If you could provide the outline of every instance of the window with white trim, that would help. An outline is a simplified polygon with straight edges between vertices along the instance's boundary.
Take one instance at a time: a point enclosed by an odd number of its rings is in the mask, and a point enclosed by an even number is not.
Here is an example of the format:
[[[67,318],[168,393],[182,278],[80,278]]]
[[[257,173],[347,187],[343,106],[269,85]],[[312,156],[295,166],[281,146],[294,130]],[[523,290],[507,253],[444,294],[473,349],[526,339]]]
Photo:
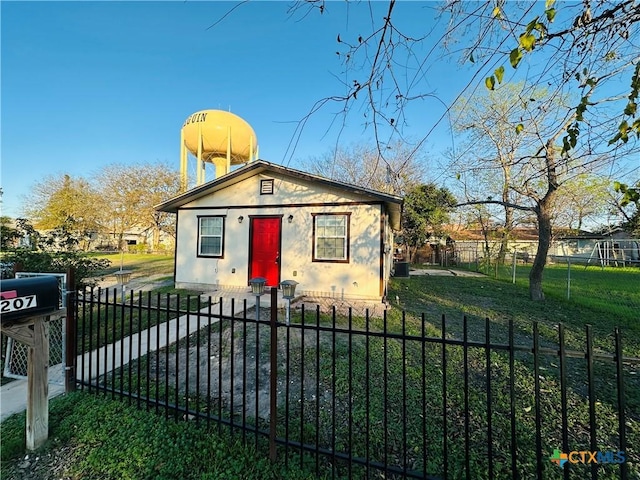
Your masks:
[[[222,257],[223,253],[224,223],[224,217],[220,216],[203,216],[198,218],[198,256]]]
[[[341,214],[312,214],[314,218],[314,230],[313,261],[324,261],[345,262],[349,262],[349,214],[339,213]]]

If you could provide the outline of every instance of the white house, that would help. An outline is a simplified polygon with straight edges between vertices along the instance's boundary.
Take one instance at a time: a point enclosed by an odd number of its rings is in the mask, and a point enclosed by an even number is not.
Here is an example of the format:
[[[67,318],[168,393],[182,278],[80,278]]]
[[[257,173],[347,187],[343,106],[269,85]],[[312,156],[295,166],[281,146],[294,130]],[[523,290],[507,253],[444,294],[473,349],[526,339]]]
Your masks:
[[[266,277],[268,286],[277,286],[282,280],[296,280],[299,284],[295,293],[342,298],[383,300],[385,296],[393,259],[393,231],[399,230],[402,205],[402,198],[328,179],[258,160],[170,199],[157,206],[157,210],[177,213],[174,280],[177,288],[211,289],[248,286],[250,278]]]

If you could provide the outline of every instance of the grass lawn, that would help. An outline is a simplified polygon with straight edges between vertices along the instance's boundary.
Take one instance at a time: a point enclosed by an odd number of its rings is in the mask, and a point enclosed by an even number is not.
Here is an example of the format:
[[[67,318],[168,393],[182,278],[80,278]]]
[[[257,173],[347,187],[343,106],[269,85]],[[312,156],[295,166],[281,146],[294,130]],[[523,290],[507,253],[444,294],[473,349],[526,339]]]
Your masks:
[[[564,270],[553,266],[547,273],[547,299],[543,304],[529,301],[525,268],[521,268],[515,285],[504,279],[456,276],[420,276],[392,279],[389,295],[393,304],[386,320],[370,319],[369,329],[431,338],[423,347],[423,342],[347,335],[308,330],[304,348],[297,332],[291,328],[292,360],[281,372],[300,377],[303,364],[306,380],[329,394],[306,400],[300,408],[296,398],[281,420],[281,435],[287,428],[308,444],[318,438],[325,449],[336,445],[358,457],[370,453],[373,459],[397,465],[408,464],[420,471],[425,464],[428,474],[441,475],[447,463],[451,478],[465,477],[465,437],[469,438],[469,466],[471,478],[511,478],[510,459],[512,450],[511,420],[515,418],[517,469],[524,479],[533,477],[536,467],[536,435],[541,437],[541,461],[545,478],[562,478],[562,471],[548,460],[555,448],[561,448],[565,431],[571,450],[588,450],[590,445],[586,363],[583,358],[566,358],[566,429],[562,428],[560,361],[556,354],[540,355],[537,383],[532,354],[517,351],[512,373],[507,352],[473,348],[466,350],[453,344],[446,347],[447,365],[443,367],[440,338],[463,340],[465,321],[468,341],[508,345],[509,324],[513,323],[515,344],[533,349],[533,325],[536,321],[540,346],[558,350],[560,325],[564,325],[566,349],[584,352],[586,340],[585,325],[592,325],[594,350],[600,353],[614,353],[613,328],[621,327],[625,356],[640,357],[640,323],[635,305],[640,305],[639,269],[602,270],[593,268],[575,275],[571,299],[554,291],[561,288]],[[596,444],[601,451],[618,450],[616,373],[613,361],[594,361],[595,378],[594,383],[597,423]],[[640,364],[626,363],[625,367],[627,460],[630,471],[638,474],[640,435]],[[599,469],[599,478],[619,478],[618,466],[606,465]],[[590,475],[587,466],[574,466],[568,476],[577,479]],[[355,329],[366,328],[360,311],[350,321]],[[339,316],[334,320],[339,327],[348,327],[349,319]],[[335,319],[325,315],[319,323],[325,328]],[[444,372],[446,372],[447,407],[443,406]],[[487,456],[494,458],[492,475],[488,471]],[[315,317],[309,314],[304,323],[315,324]],[[300,315],[296,313],[291,322],[301,323]],[[541,424],[539,431],[535,421],[538,413]],[[514,401],[514,416],[509,405]],[[446,318],[444,333],[442,315]]]
[[[80,304],[79,323],[85,330],[84,340],[81,335],[77,340],[81,350],[86,351],[97,348],[126,336],[134,331],[145,329],[158,323],[180,316],[180,311],[195,310],[199,304],[201,308],[207,307],[205,301],[198,303],[198,296],[203,292],[183,289],[175,289],[173,285],[165,285],[143,292],[134,292],[133,296],[128,292],[124,306],[120,304],[120,293],[112,289],[107,300],[98,308],[87,300]],[[106,270],[97,273],[101,277],[107,277],[121,268],[132,271],[132,279],[146,279],[154,277],[158,280],[169,280],[173,278],[174,256],[157,254],[114,252],[116,253],[89,253],[90,257],[110,260],[111,264]],[[161,303],[165,306],[162,312],[150,311],[147,307],[155,308]],[[129,320],[123,324],[120,319],[124,317]]]
[[[614,328],[621,328],[624,356],[640,358],[640,268],[571,268],[571,297],[567,299],[567,265],[553,265],[545,270],[545,302],[539,304],[528,299],[528,268],[518,266],[515,284],[511,283],[511,270],[498,271],[498,277],[428,276],[396,279],[391,283],[390,298],[398,297],[400,305],[395,305],[389,316],[388,329],[401,329],[401,310],[405,311],[406,325],[418,327],[422,314],[429,325],[430,335],[442,336],[441,315],[447,317],[446,337],[463,339],[463,317],[467,316],[468,340],[484,342],[486,338],[485,320],[490,319],[490,342],[507,344],[509,321],[514,323],[515,343],[532,347],[533,323],[538,322],[540,345],[557,349],[560,324],[564,325],[565,343],[569,349],[584,351],[586,342],[585,327],[592,325],[594,350],[601,353],[614,353]],[[599,419],[597,441],[600,449],[615,448],[617,440],[616,426],[617,402],[613,362],[602,361],[595,364],[595,392]],[[559,445],[562,432],[559,415],[560,397],[558,356],[550,355],[541,357],[541,405],[545,451]],[[577,449],[588,447],[588,437],[584,434],[588,416],[586,405],[587,381],[585,359],[569,359],[567,363],[569,434],[570,445]],[[523,451],[518,454],[526,465],[530,461],[533,448],[534,379],[531,355],[516,357],[517,408],[516,413]],[[640,434],[640,363],[627,363],[624,368],[627,421],[627,457],[632,464],[631,471],[638,473]],[[494,425],[501,438],[493,437],[498,449],[508,453],[509,445],[503,442],[508,425],[501,423],[503,414],[508,415],[507,355],[495,352],[491,355],[493,382]],[[452,401],[459,409],[467,400],[473,406],[470,415],[477,447],[488,440],[482,432],[486,427],[486,384],[482,381],[471,388],[469,398],[465,399],[454,393]],[[469,350],[469,373],[472,379],[486,378],[484,351]],[[457,348],[448,348],[453,368],[450,383],[463,389],[464,376],[460,374],[465,364]],[[463,407],[452,419],[463,422],[466,414]],[[616,471],[600,472],[600,478],[616,478]],[[572,471],[576,479],[587,472]],[[475,474],[478,478],[486,472],[480,468]],[[435,369],[434,378],[442,375]]]
[[[77,392],[50,401],[49,442],[30,458],[34,465],[26,469],[20,465],[27,462],[24,453],[25,431],[25,414],[14,415],[2,423],[2,445],[0,478],[8,480],[63,478],[110,479],[116,480],[165,479],[231,480],[240,479],[311,479],[316,477],[292,468],[283,476],[283,463],[271,464],[268,458],[242,445],[238,439],[219,435],[193,423],[165,420],[154,413],[137,409],[122,402],[87,393]]]
[[[494,458],[492,478],[509,478],[512,441],[516,444],[518,470],[523,478],[530,478],[535,470],[536,410],[542,418],[540,430],[545,478],[562,478],[562,471],[547,459],[562,443],[561,400],[558,356],[544,354],[540,359],[537,387],[532,355],[518,351],[512,373],[509,368],[509,353],[478,348],[465,351],[457,345],[446,346],[447,366],[442,366],[443,348],[437,341],[422,342],[420,338],[463,338],[465,324],[469,341],[486,342],[488,320],[490,343],[508,344],[509,323],[513,323],[515,344],[533,346],[533,323],[537,321],[540,346],[555,348],[558,344],[559,324],[564,324],[566,348],[583,351],[586,342],[585,325],[592,325],[595,351],[613,353],[613,328],[621,327],[625,356],[640,357],[640,269],[572,268],[571,299],[566,298],[566,266],[552,266],[545,271],[545,303],[528,301],[527,267],[518,266],[515,285],[508,270],[498,271],[498,277],[428,276],[393,279],[390,286],[391,309],[385,322],[372,318],[368,329],[415,335],[415,340],[350,335],[310,328],[316,323],[315,313],[306,317],[306,339],[298,327],[278,328],[290,349],[280,360],[279,370],[292,376],[292,396],[301,392],[294,384],[302,377],[309,388],[302,398],[291,396],[289,410],[279,409],[279,435],[288,435],[290,439],[336,449],[391,464],[410,464],[410,468],[441,476],[446,462],[451,478],[464,477],[464,437],[469,437],[471,478],[488,478],[487,457]],[[173,424],[146,412],[136,412],[106,399],[75,395],[69,400],[59,398],[61,413],[52,414],[52,447],[72,444],[75,452],[69,469],[87,478],[276,478],[307,478],[303,472],[314,463],[306,455],[294,456],[287,474],[282,464],[270,465],[263,451],[256,457],[232,438],[210,437],[192,423]],[[574,450],[589,450],[587,386],[584,359],[567,359],[567,405],[569,446]],[[618,441],[615,369],[612,361],[595,361],[597,444],[600,450],[615,449]],[[640,365],[625,363],[628,461],[631,475],[638,475],[640,432]],[[21,460],[14,460],[22,452],[24,420],[17,420],[21,428],[3,426],[3,476]],[[366,329],[359,311],[352,318],[321,316],[319,324]],[[586,478],[589,471],[585,465],[570,465],[569,478]],[[600,468],[598,478],[618,478],[619,466],[611,465]],[[445,410],[442,401],[443,371],[446,375],[447,404]],[[149,425],[158,425],[159,436],[170,439],[162,444]],[[302,322],[298,312],[292,313],[292,325]],[[513,417],[518,438],[510,438]],[[148,438],[156,450],[147,448],[141,439]],[[113,444],[127,445],[120,456]],[[354,466],[354,478],[367,473]],[[198,449],[203,453],[197,460],[189,453]],[[515,415],[510,414],[510,402],[514,401]],[[338,473],[344,474],[346,467],[338,464]],[[247,331],[237,326],[234,336]],[[443,313],[447,319],[444,333],[442,329]],[[446,435],[442,429],[443,418],[446,422]],[[238,474],[244,467],[249,476]]]
[[[610,330],[615,326],[619,326],[628,332],[626,337],[631,337],[634,332],[637,339],[640,335],[640,268],[634,267],[623,268],[591,266],[558,264],[546,265],[544,273],[543,288],[545,295],[549,301],[544,302],[585,317],[581,320],[573,319],[572,323],[578,326],[588,323],[599,325]],[[526,290],[528,286],[529,265],[516,265],[516,285],[525,289],[523,296],[518,293],[518,301],[527,300]],[[513,273],[511,266],[506,266],[490,272],[491,278],[497,274],[497,279],[507,283],[512,283]],[[494,289],[493,295],[497,301],[505,300],[505,296]],[[562,313],[557,320],[567,322]],[[514,291],[523,292],[519,289]]]
[[[114,290],[98,304],[89,298],[82,298],[78,304],[78,334],[77,343],[79,352],[88,352],[126,337],[132,334],[181,316],[188,311],[197,311],[210,305],[208,300],[203,300],[198,296],[203,292],[181,289],[176,289],[172,286],[163,286],[147,292],[136,291],[132,296],[127,296],[123,305],[120,300],[120,294]]]
[[[99,275],[108,275],[120,269],[121,263],[124,270],[132,270],[135,277],[142,276],[149,276],[166,274],[167,277],[173,277],[174,259],[174,255],[135,253],[124,253],[116,252],[114,253],[92,253],[88,254],[91,258],[102,259],[108,259],[111,263],[110,267],[99,273]]]
[[[460,327],[454,322],[464,315],[469,316],[471,332],[483,340],[483,320],[488,317],[498,328],[494,329],[496,340],[504,339],[505,327],[509,320],[513,320],[519,333],[530,336],[533,321],[540,322],[543,336],[550,342],[557,341],[557,325],[562,322],[570,331],[568,341],[571,346],[582,349],[584,345],[584,329],[587,324],[592,325],[596,337],[595,342],[597,347],[609,352],[613,351],[612,331],[619,326],[623,334],[623,347],[625,355],[640,357],[640,268],[608,268],[571,266],[571,295],[567,300],[567,265],[548,265],[545,270],[543,286],[546,297],[545,302],[531,302],[528,297],[528,275],[530,267],[518,265],[516,271],[516,284],[512,283],[511,268],[503,268],[498,271],[498,278],[487,277],[439,276],[412,277],[407,279],[397,278],[392,281],[389,297],[395,305],[395,296],[400,298],[400,308],[416,316],[425,313],[428,319],[439,324],[441,315],[445,314],[453,321],[452,328],[460,336]],[[482,328],[476,328],[482,322]]]

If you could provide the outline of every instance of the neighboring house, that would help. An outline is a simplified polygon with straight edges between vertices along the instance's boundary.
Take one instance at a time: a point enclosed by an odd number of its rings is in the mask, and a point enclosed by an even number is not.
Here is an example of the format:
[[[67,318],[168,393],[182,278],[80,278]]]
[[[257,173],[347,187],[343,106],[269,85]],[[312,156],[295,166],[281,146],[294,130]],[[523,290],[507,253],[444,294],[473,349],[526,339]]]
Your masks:
[[[247,287],[251,278],[265,277],[269,286],[278,286],[282,280],[293,280],[299,283],[295,294],[384,300],[393,263],[393,232],[400,229],[402,198],[332,180],[258,160],[170,199],[157,206],[158,211],[177,213],[174,280],[177,288],[214,289],[228,287]]]
[[[122,233],[123,248],[131,252],[136,252],[153,251],[154,239],[154,230],[151,226],[146,228],[134,226]],[[107,233],[102,233],[98,234],[92,238],[95,250],[119,250],[120,248],[118,240],[120,233],[112,230]],[[157,250],[162,251],[169,251],[173,248],[174,240],[172,236],[161,230],[158,234],[158,241]]]
[[[554,232],[554,237],[548,252],[547,262],[569,262],[618,266],[640,264],[640,241],[632,238],[620,229],[615,229],[607,234],[595,234],[584,231],[575,232],[567,229],[557,228]],[[454,253],[455,261],[462,263],[472,262],[487,255],[484,249],[488,246],[491,257],[496,256],[500,246],[500,240],[492,236],[485,242],[480,229],[467,229],[455,226],[449,226],[446,230],[455,244]],[[509,256],[516,249],[517,258],[526,262],[533,261],[538,245],[538,233],[536,229],[519,227],[512,230],[508,245]],[[422,256],[428,260],[430,256],[426,255]]]
[[[602,266],[621,266],[640,265],[640,240],[634,238],[628,233],[619,228],[614,228],[610,232],[601,234],[592,234],[584,233],[574,236],[565,236],[558,239],[562,250],[557,254],[570,258],[574,261],[581,261],[590,264],[598,264]]]
[[[473,262],[486,256],[488,247],[489,254],[492,258],[498,255],[500,248],[501,240],[494,231],[489,232],[488,238],[485,240],[482,230],[478,228],[465,228],[459,225],[449,225],[444,228],[447,233],[448,244],[453,245],[455,262],[466,263]],[[508,243],[508,251],[512,253],[515,248],[519,259],[525,262],[532,261],[536,252],[538,240],[537,229],[519,227],[514,229],[511,233],[511,237]]]

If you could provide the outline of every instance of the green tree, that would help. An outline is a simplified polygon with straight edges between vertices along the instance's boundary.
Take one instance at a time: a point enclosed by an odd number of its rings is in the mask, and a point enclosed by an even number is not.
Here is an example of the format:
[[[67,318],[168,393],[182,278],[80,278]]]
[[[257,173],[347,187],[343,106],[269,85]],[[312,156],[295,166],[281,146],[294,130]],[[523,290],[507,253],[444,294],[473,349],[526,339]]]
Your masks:
[[[409,255],[408,261],[411,261],[417,249],[424,245],[431,236],[436,237],[443,234],[443,225],[448,222],[450,213],[457,202],[455,198],[449,190],[431,183],[416,186],[407,193],[404,199],[402,223],[402,239]]]
[[[12,219],[6,216],[0,216],[0,250],[4,251],[15,248],[15,243],[20,237],[18,230],[14,227]]]
[[[525,112],[531,108],[529,93],[546,84],[548,93],[546,101],[537,101],[537,115],[530,115],[513,127],[517,133],[529,132],[539,138],[534,147],[517,161],[530,167],[519,183],[519,191],[528,199],[512,207],[534,213],[538,230],[538,247],[529,276],[529,293],[533,300],[544,300],[542,285],[544,268],[551,241],[554,207],[563,202],[563,187],[579,174],[619,169],[618,162],[631,159],[638,154],[636,141],[630,141],[633,133],[640,135],[640,121],[637,117],[636,103],[640,87],[640,65],[634,40],[638,38],[640,18],[634,2],[586,2],[579,4],[548,2],[544,3],[529,3],[523,8],[515,3],[477,4],[458,2],[448,5],[448,10],[458,22],[454,34],[467,27],[475,39],[466,51],[469,60],[477,63],[479,73],[490,70],[485,78],[485,86],[492,91],[507,79],[522,75],[526,87],[516,100]],[[629,86],[624,94],[620,94],[619,83],[626,78]],[[504,45],[510,53],[505,58]]]
[[[411,2],[383,2],[362,2],[371,19],[369,27],[362,31],[345,31],[336,31],[337,57],[342,65],[342,77],[349,80],[339,86],[344,93],[326,98],[314,105],[311,114],[327,103],[342,105],[341,115],[347,116],[352,111],[360,112],[366,125],[372,127],[377,139],[402,134],[402,129],[413,117],[408,105],[416,102],[424,107],[430,101],[441,102],[431,80],[430,70],[435,63],[455,59],[467,65],[470,75],[464,91],[473,91],[481,84],[492,90],[502,83],[518,78],[533,88],[548,87],[551,95],[572,93],[576,100],[569,108],[573,114],[573,122],[562,140],[565,151],[571,149],[591,116],[602,116],[604,110],[594,108],[591,87],[607,84],[612,87],[604,98],[613,106],[606,116],[610,134],[605,138],[626,143],[632,134],[640,135],[640,121],[637,103],[640,92],[640,64],[637,57],[637,40],[640,33],[640,20],[636,0],[610,0],[577,2],[485,1],[477,2],[450,1],[433,4],[433,9]],[[296,4],[290,11],[305,17],[314,13],[327,16],[351,13],[349,6],[342,9],[328,9],[325,0],[306,0]],[[417,15],[431,16],[430,21],[423,31],[402,22]],[[620,88],[621,80],[627,86]]]
[[[636,182],[635,186],[629,186],[626,184],[618,182],[614,182],[614,189],[618,192],[624,194],[619,204],[623,207],[633,203],[636,207],[640,207],[640,180]]]
[[[152,247],[157,248],[161,232],[172,234],[173,220],[174,215],[163,212],[157,212],[154,207],[163,201],[179,193],[180,181],[180,175],[165,163],[140,163],[131,165],[115,164],[106,165],[98,174],[97,178],[101,194],[104,217],[103,223],[106,230],[117,239],[118,244],[121,248],[125,233],[140,232],[151,231]]]
[[[65,273],[70,269],[75,270],[76,289],[94,286],[97,282],[97,275],[111,264],[108,259],[98,259],[89,257],[78,251],[76,244],[77,240],[71,231],[63,229],[55,229],[39,234],[26,219],[20,219],[17,223],[17,229],[20,236],[31,239],[29,246],[15,249],[7,253],[3,258],[5,262],[15,265],[19,265],[22,271],[52,273]]]
[[[67,174],[46,177],[32,187],[31,192],[25,199],[23,210],[26,216],[39,231],[56,231],[48,237],[48,241],[63,242],[59,247],[66,251],[71,244],[83,250],[89,249],[91,240],[96,234],[111,235],[121,245],[125,233],[147,234],[151,238],[152,248],[157,248],[161,231],[175,236],[173,215],[156,211],[154,206],[179,192],[179,174],[165,163],[140,163],[131,165],[113,164],[107,165],[93,177],[91,182],[81,177],[75,178]]]
[[[461,191],[460,195],[467,203],[480,199],[493,199],[502,203],[498,205],[485,205],[483,210],[475,209],[476,213],[483,212],[477,218],[486,237],[491,229],[499,241],[498,262],[504,263],[508,247],[514,228],[523,222],[523,215],[518,215],[519,210],[513,205],[522,202],[522,196],[516,182],[518,177],[523,175],[524,165],[519,161],[523,151],[529,150],[535,139],[532,135],[515,128],[523,119],[522,109],[514,107],[513,99],[521,96],[523,84],[511,84],[489,92],[481,91],[469,98],[460,97],[453,107],[454,129],[458,134],[460,146],[456,152],[452,152],[450,169],[454,174]],[[533,92],[528,102],[534,102],[544,94],[541,92]]]
[[[415,4],[391,0],[383,4],[367,3],[371,14],[371,28],[364,32],[336,34],[338,57],[342,62],[345,93],[327,98],[314,105],[313,112],[330,101],[341,103],[343,115],[361,111],[365,122],[374,130],[376,140],[401,137],[416,110],[408,106],[416,102],[426,109],[430,100],[441,102],[433,88],[429,70],[434,63],[445,60],[451,51],[467,64],[470,76],[463,93],[481,87],[492,91],[509,82],[522,82],[523,88],[513,104],[525,112],[526,119],[514,125],[514,131],[538,139],[515,160],[526,168],[514,187],[524,187],[520,193],[525,200],[512,203],[498,198],[474,200],[479,203],[510,207],[534,218],[539,232],[538,247],[529,278],[529,293],[532,300],[543,300],[542,279],[552,236],[553,208],[561,199],[562,185],[578,173],[623,170],[622,161],[637,158],[637,139],[640,132],[637,103],[640,92],[640,63],[637,56],[637,41],[640,36],[640,18],[635,0],[590,2],[467,2],[457,1],[441,3],[439,12],[440,26],[445,29],[444,35],[430,35],[434,30],[417,31],[403,24],[401,10],[415,9]],[[298,3],[298,9],[331,15],[323,0]],[[541,85],[546,87],[546,102],[528,102]],[[423,142],[435,130],[427,127]],[[437,123],[447,117],[449,107]]]
[[[631,186],[624,183],[614,182],[614,190],[623,195],[615,204],[617,209],[622,215],[624,219],[621,225],[624,230],[640,238],[640,180]],[[631,207],[632,211],[628,212]]]
[[[610,204],[610,196],[609,189],[611,182],[607,177],[585,173],[568,180],[561,188],[558,195],[559,199],[554,207],[554,225],[568,228],[579,232],[587,221],[597,222],[608,211]]]
[[[572,123],[566,130],[562,146],[563,154],[572,150],[592,117],[603,116],[603,110],[594,108],[603,103],[614,104],[604,119],[610,129],[609,144],[627,143],[632,135],[640,139],[640,111],[636,108],[640,90],[640,62],[638,58],[636,41],[640,33],[640,19],[636,0],[571,3],[546,0],[544,6],[540,3],[524,9],[505,4],[483,5],[485,14],[492,7],[491,21],[481,22],[480,31],[483,35],[472,48],[482,58],[494,61],[505,56],[495,39],[487,40],[500,29],[509,28],[514,35],[508,40],[503,34],[499,45],[512,44],[505,63],[515,70],[523,63],[527,64],[523,69],[531,69],[532,63],[542,61],[542,68],[533,68],[529,83],[553,85],[556,92],[573,91],[577,100],[572,107]],[[595,101],[594,86],[613,85],[626,78],[628,87],[624,93],[607,94]],[[494,70],[484,81],[489,90],[501,83],[505,73],[504,64]],[[463,21],[468,22],[470,18],[467,13]],[[612,128],[611,121],[618,128]]]
[[[81,177],[74,178],[67,174],[55,176],[48,176],[33,186],[30,193],[23,202],[23,211],[34,227],[40,230],[61,230],[67,237],[71,235],[79,241],[74,243],[77,247],[88,248],[93,234],[101,230],[101,203],[100,198],[96,190],[89,181]],[[63,237],[57,236],[58,241]]]

